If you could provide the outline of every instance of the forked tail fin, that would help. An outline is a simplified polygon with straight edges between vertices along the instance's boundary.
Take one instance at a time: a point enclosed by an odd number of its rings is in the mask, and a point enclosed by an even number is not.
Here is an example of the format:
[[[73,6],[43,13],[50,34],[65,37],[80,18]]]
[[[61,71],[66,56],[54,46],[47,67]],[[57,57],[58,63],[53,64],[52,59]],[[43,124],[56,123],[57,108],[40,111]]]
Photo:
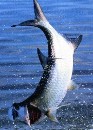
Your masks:
[[[43,21],[47,21],[47,20],[40,6],[37,1],[38,0],[33,0],[34,4],[34,7],[35,19],[39,20],[38,21],[42,20]]]

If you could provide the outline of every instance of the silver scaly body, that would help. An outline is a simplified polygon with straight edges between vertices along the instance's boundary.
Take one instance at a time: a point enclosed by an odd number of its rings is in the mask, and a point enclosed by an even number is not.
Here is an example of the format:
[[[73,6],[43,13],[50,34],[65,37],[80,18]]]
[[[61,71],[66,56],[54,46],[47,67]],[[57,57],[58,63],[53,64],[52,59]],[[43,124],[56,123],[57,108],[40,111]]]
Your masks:
[[[50,119],[57,122],[56,115],[56,111],[64,98],[67,92],[68,88],[71,84],[71,80],[73,68],[73,55],[75,50],[78,46],[80,43],[82,39],[82,35],[81,35],[76,39],[74,40],[73,38],[72,40],[61,35],[51,26],[44,15],[42,10],[40,6],[37,1],[38,0],[34,0],[34,6],[35,18],[36,19],[32,20],[25,21],[17,25],[13,25],[12,27],[19,26],[32,26],[40,28],[44,33],[47,39],[48,43],[48,58],[44,58],[44,56],[42,55],[46,62],[43,67],[44,69],[44,71],[40,81],[38,84],[36,89],[34,93],[29,97],[25,100],[19,103],[14,103],[10,109],[9,110],[9,117],[14,120],[19,117],[24,118],[24,119],[29,125],[33,124],[41,118],[43,114],[43,117],[47,116]],[[41,61],[43,60],[41,57]],[[40,59],[40,54],[39,57]]]

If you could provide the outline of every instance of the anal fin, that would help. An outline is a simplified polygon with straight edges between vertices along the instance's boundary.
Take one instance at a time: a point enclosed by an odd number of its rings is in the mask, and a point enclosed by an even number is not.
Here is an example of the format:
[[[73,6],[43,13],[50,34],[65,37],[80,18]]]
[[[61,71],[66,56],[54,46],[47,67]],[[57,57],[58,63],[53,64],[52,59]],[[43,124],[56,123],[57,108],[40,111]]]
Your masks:
[[[41,52],[39,48],[37,48],[37,53],[41,64],[43,68],[44,69],[47,64],[48,60],[48,58]]]
[[[72,79],[67,87],[68,90],[72,90],[77,89],[80,87],[78,86],[80,85],[76,84]]]

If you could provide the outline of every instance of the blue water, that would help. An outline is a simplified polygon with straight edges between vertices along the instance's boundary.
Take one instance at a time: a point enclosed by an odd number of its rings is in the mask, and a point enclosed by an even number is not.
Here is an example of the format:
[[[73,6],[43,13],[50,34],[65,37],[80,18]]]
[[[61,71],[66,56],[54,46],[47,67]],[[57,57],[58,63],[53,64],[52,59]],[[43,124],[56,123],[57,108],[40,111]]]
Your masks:
[[[40,79],[43,70],[40,64],[37,54],[36,49],[39,47],[46,56],[47,54],[47,41],[42,31],[36,28],[32,27],[22,27],[12,28],[11,25],[16,24],[29,19],[33,19],[34,17],[33,4],[33,0],[15,0],[17,1],[11,0],[2,0],[0,3],[0,129],[6,129],[4,128],[10,129],[13,125],[9,120],[7,116],[7,112],[8,108],[13,102],[20,101],[24,99],[30,95],[34,90],[36,86]],[[63,102],[71,103],[71,105],[58,111],[58,118],[61,123],[60,125],[47,121],[44,122],[32,129],[43,129],[45,125],[47,129],[52,129],[81,130],[88,130],[93,129],[92,123],[93,114],[93,110],[92,112],[93,106],[92,107],[93,99],[93,43],[93,0],[47,0],[41,1],[43,0],[38,0],[43,9],[46,16],[49,21],[58,32],[62,34],[68,34],[69,37],[74,37],[79,35],[77,34],[83,34],[83,39],[79,47],[75,53],[74,58],[74,70],[72,79],[81,86],[79,89],[68,92]]]

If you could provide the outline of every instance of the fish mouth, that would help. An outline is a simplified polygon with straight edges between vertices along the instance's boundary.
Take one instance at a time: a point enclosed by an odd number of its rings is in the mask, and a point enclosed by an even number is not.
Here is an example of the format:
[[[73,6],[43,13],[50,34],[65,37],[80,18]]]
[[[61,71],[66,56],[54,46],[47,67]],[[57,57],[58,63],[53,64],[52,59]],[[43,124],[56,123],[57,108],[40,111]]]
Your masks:
[[[17,121],[15,120],[25,121],[26,109],[25,107],[21,107],[17,108],[14,106],[13,106],[9,108],[8,112],[8,116],[11,121]]]

